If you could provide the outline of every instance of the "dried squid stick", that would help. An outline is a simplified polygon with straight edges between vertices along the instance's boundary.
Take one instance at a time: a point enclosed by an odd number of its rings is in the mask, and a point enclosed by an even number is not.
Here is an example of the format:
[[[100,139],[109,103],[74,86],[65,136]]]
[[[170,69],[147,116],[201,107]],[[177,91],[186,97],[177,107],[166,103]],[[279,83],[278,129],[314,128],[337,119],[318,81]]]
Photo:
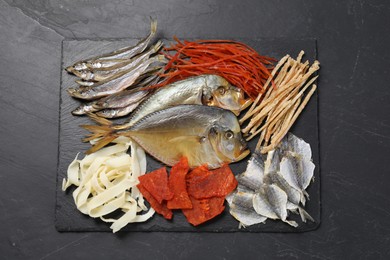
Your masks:
[[[273,149],[277,146],[288,131],[301,113],[313,94],[317,87],[318,86],[314,85],[310,91],[306,96],[304,100],[297,110],[295,112],[292,118],[289,120],[287,125],[283,127],[280,131],[275,137],[274,141],[271,145],[262,149],[262,153],[265,153]]]
[[[307,90],[318,77],[311,77],[319,68],[319,62],[315,61],[310,67],[308,61],[301,63],[304,51],[301,51],[296,60],[286,56],[277,64],[271,74],[270,78],[267,80],[268,84],[272,81],[276,88],[268,88],[266,92],[258,96],[251,107],[240,121],[241,124],[250,118],[249,123],[243,128],[242,132],[247,135],[246,139],[249,140],[260,133],[259,141],[256,147],[263,146],[262,153],[269,150],[277,145],[295,121],[298,116],[297,112],[302,110],[308,101],[309,95],[313,95],[311,91],[306,96],[303,103],[302,98]]]

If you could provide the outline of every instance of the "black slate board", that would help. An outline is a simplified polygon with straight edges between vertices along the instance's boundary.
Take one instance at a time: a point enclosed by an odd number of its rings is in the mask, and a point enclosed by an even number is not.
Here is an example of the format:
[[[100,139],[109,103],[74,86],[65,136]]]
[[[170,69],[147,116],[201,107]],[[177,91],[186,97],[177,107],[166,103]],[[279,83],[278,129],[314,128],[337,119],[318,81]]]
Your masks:
[[[55,226],[58,231],[110,231],[108,223],[104,223],[99,219],[93,219],[81,213],[76,209],[71,193],[73,189],[69,188],[67,192],[62,192],[61,185],[68,166],[78,152],[86,151],[90,145],[81,142],[81,138],[87,133],[78,125],[92,123],[87,117],[75,117],[70,113],[80,102],[68,96],[66,89],[74,84],[74,78],[65,72],[64,68],[75,61],[125,46],[136,43],[137,39],[121,39],[119,40],[64,40],[62,47],[62,59],[59,124],[59,145],[57,177],[56,210]],[[314,230],[320,225],[320,180],[318,118],[318,97],[317,92],[312,98],[292,129],[291,132],[302,138],[312,146],[313,160],[316,166],[314,175],[315,181],[309,186],[308,191],[310,198],[305,208],[310,215],[317,221],[315,222],[302,223],[297,215],[290,215],[291,219],[296,220],[299,224],[299,228],[294,228],[280,221],[267,220],[265,224],[261,224],[239,229],[238,223],[228,212],[228,205],[224,213],[210,221],[198,227],[194,227],[187,222],[183,214],[179,211],[174,212],[173,221],[167,221],[157,214],[147,222],[127,225],[123,231],[160,231],[193,232],[299,232]],[[281,38],[279,39],[234,39],[245,43],[257,50],[260,54],[269,56],[279,59],[288,53],[295,58],[301,49],[305,51],[304,60],[314,61],[317,56],[316,39],[297,39]],[[231,165],[232,170],[236,174],[243,172],[246,167],[247,159]],[[159,168],[160,164],[148,156],[148,171]],[[257,141],[257,139],[251,141],[249,145],[252,151]]]

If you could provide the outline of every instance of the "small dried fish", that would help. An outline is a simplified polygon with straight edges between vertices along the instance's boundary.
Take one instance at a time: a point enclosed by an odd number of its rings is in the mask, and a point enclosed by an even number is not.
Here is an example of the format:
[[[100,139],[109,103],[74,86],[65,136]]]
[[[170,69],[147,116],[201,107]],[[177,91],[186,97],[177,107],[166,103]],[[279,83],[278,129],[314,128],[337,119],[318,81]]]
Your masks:
[[[71,112],[74,115],[86,115],[84,114],[95,112],[99,110],[94,107],[95,102],[94,101],[92,102],[85,103],[81,105],[75,109]]]
[[[80,61],[66,68],[67,72],[73,73],[76,71],[86,70],[90,68],[86,65],[89,63],[91,64],[96,63],[99,67],[99,62],[103,60],[121,59],[126,58],[130,58],[144,51],[148,45],[151,40],[157,32],[157,21],[152,19],[151,22],[151,31],[149,35],[145,38],[138,42],[135,46],[127,47],[122,48],[114,51]]]
[[[107,81],[113,78],[117,75],[125,71],[131,70],[132,69],[139,64],[139,62],[148,58],[159,51],[163,45],[164,44],[160,40],[147,51],[143,53],[138,55],[130,60],[125,66],[115,69],[107,71],[75,71],[74,74],[82,79],[86,81],[96,81],[98,82],[103,81]]]
[[[104,118],[117,118],[125,116],[132,112],[139,104],[142,100],[139,101],[124,107],[116,108],[109,108],[98,111],[96,114],[97,115]]]
[[[131,89],[129,90],[125,90],[109,96],[105,97],[94,102],[93,107],[98,110],[104,109],[119,108],[123,108],[128,106],[132,104],[141,102],[149,93],[149,91],[147,90],[141,90]]]
[[[87,87],[91,87],[95,85],[97,83],[92,81],[88,81],[77,79],[79,80],[75,80],[75,82],[81,86]]]
[[[117,93],[131,86],[136,81],[139,76],[143,74],[150,64],[157,62],[164,62],[165,60],[164,55],[158,55],[141,61],[135,66],[135,67],[125,72],[123,72],[116,78],[109,81],[103,81],[96,85],[92,87],[82,88],[70,88],[67,90],[70,96],[81,99],[87,100],[91,100]]]
[[[131,62],[131,58],[126,58],[128,59],[115,59],[95,60],[87,62],[86,61],[86,66],[88,70],[93,71],[107,71],[120,68],[126,65]]]

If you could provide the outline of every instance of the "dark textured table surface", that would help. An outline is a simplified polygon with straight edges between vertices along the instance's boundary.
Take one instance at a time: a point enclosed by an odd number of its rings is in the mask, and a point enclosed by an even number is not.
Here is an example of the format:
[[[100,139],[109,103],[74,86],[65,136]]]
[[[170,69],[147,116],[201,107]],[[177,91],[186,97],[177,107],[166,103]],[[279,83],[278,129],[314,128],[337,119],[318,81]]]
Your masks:
[[[386,1],[295,1],[173,1],[102,1],[44,1],[0,0],[0,63],[1,67],[0,118],[0,259],[106,259],[110,258],[153,259],[199,258],[228,259],[244,258],[251,259],[295,258],[344,259],[390,259],[390,162],[390,101],[389,97],[390,37],[390,4]],[[317,38],[321,65],[319,85],[321,186],[322,208],[321,225],[317,230],[299,234],[247,233],[124,233],[115,235],[110,233],[60,233],[55,230],[54,221],[57,157],[61,50],[61,42],[65,39],[142,37],[149,28],[149,15],[158,18],[160,33],[168,38],[176,35],[182,38],[272,38],[276,37]]]

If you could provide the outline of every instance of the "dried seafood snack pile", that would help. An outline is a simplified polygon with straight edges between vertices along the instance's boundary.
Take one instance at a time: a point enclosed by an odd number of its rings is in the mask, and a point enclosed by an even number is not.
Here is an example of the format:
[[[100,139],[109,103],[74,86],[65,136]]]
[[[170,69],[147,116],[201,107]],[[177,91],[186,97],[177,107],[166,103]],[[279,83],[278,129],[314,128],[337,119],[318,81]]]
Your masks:
[[[294,227],[298,226],[297,222],[287,219],[290,212],[300,214],[301,219],[304,223],[308,220],[314,221],[310,215],[304,209],[306,200],[309,196],[306,190],[313,178],[314,170],[315,167],[312,161],[312,155],[310,145],[301,139],[290,133],[289,133],[275,150],[270,151],[267,155],[263,155],[257,150],[253,154],[249,161],[245,172],[237,176],[238,184],[238,189],[227,198],[230,208],[230,213],[244,226],[248,226],[264,222],[268,219],[279,219]]]

